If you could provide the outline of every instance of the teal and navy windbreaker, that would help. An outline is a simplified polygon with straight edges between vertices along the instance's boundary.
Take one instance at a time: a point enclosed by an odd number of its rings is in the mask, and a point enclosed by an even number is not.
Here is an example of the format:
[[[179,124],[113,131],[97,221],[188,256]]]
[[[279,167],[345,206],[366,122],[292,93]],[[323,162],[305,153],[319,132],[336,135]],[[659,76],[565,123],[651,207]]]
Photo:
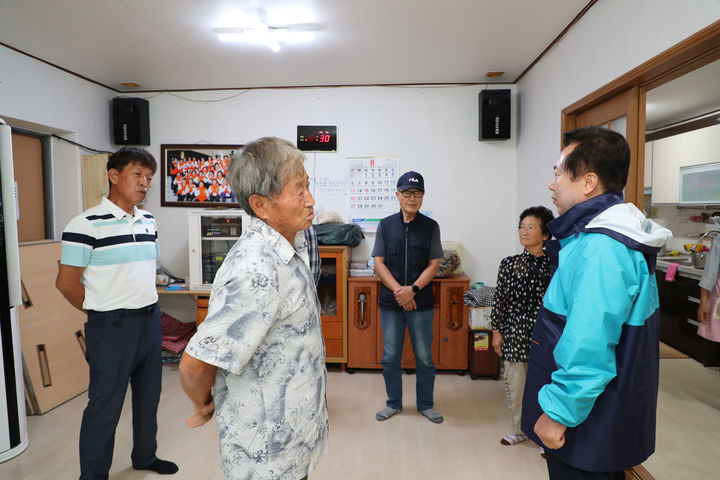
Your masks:
[[[659,302],[654,272],[657,251],[673,236],[670,231],[645,218],[633,204],[625,204],[619,194],[603,194],[573,207],[547,225],[561,248],[547,246],[554,273],[545,295],[532,337],[522,412],[522,430],[541,445],[532,428],[543,411],[551,418],[567,426],[565,446],[550,453],[569,465],[591,471],[616,471],[640,464],[654,452],[659,361]]]

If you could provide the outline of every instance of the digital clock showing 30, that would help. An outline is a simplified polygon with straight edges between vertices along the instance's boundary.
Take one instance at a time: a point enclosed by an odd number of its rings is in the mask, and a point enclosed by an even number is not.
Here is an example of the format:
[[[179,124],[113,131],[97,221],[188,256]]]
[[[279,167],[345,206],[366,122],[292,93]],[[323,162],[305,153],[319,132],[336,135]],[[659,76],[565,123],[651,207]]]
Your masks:
[[[316,126],[304,125],[297,127],[297,147],[303,151],[336,151],[337,147],[337,126]]]

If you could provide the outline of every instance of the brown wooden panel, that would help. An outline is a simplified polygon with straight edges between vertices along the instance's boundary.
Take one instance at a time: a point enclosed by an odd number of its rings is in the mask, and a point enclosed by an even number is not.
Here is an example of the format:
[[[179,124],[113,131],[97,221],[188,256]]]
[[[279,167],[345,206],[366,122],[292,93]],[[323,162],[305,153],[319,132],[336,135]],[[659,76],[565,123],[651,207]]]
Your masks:
[[[196,326],[200,325],[205,319],[208,311],[209,297],[201,296],[196,297]]]
[[[343,343],[341,339],[326,339],[325,341],[326,353],[326,357],[343,357]]]
[[[20,245],[20,263],[22,280],[33,305],[27,308],[20,307],[19,314],[21,345],[30,384],[26,390],[34,392],[38,413],[43,413],[88,389],[89,370],[77,332],[84,331],[85,315],[70,305],[55,287],[55,283],[61,251],[60,241]],[[42,347],[40,356],[38,345]]]
[[[17,187],[18,203],[20,216],[18,222],[18,240],[22,242],[42,240],[46,239],[45,222],[45,199],[43,173],[42,142],[38,137],[12,133],[13,165]]]
[[[377,307],[379,282],[372,280],[359,281],[351,276],[348,280],[348,342],[348,367],[355,368],[380,368],[380,363],[376,360],[377,340],[377,328],[379,320],[379,311]]]
[[[322,328],[323,336],[326,340],[331,339],[336,339],[343,340],[343,328],[342,322],[334,322],[322,320]]]
[[[340,354],[327,352],[326,358],[327,362],[335,362],[346,363],[348,358],[348,333],[347,282],[351,251],[350,247],[345,245],[319,245],[319,254],[321,261],[321,275],[317,290],[322,309],[321,311],[323,328],[323,335],[326,341],[326,347],[330,340],[340,340],[342,348]]]
[[[463,370],[467,368],[468,354],[467,350],[468,322],[469,310],[463,299],[463,293],[469,289],[469,282],[446,283],[441,291],[440,319],[438,345],[439,349],[438,368]]]

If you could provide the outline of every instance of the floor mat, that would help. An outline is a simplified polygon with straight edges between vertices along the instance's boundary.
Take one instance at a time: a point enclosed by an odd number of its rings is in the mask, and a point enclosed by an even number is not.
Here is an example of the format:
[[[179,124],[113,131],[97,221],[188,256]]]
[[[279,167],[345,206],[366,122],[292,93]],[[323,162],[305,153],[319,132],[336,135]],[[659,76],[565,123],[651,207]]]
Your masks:
[[[690,358],[689,356],[682,352],[660,341],[660,359]]]

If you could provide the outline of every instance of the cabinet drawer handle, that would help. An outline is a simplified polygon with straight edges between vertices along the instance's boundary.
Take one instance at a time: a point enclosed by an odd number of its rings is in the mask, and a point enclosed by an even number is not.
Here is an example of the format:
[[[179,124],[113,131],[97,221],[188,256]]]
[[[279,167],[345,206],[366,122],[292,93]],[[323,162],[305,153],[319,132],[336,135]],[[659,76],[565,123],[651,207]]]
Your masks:
[[[702,324],[696,320],[689,318],[686,317],[686,322],[694,326],[698,327]]]
[[[688,295],[687,300],[694,303],[700,304],[700,299],[696,297],[689,296]]]
[[[359,310],[360,308],[359,317],[355,320],[355,325],[359,330],[365,329],[369,327],[369,322],[366,322],[365,317],[365,305],[367,302],[367,295],[364,293],[360,293],[357,298],[358,298],[357,302],[359,303]]]

